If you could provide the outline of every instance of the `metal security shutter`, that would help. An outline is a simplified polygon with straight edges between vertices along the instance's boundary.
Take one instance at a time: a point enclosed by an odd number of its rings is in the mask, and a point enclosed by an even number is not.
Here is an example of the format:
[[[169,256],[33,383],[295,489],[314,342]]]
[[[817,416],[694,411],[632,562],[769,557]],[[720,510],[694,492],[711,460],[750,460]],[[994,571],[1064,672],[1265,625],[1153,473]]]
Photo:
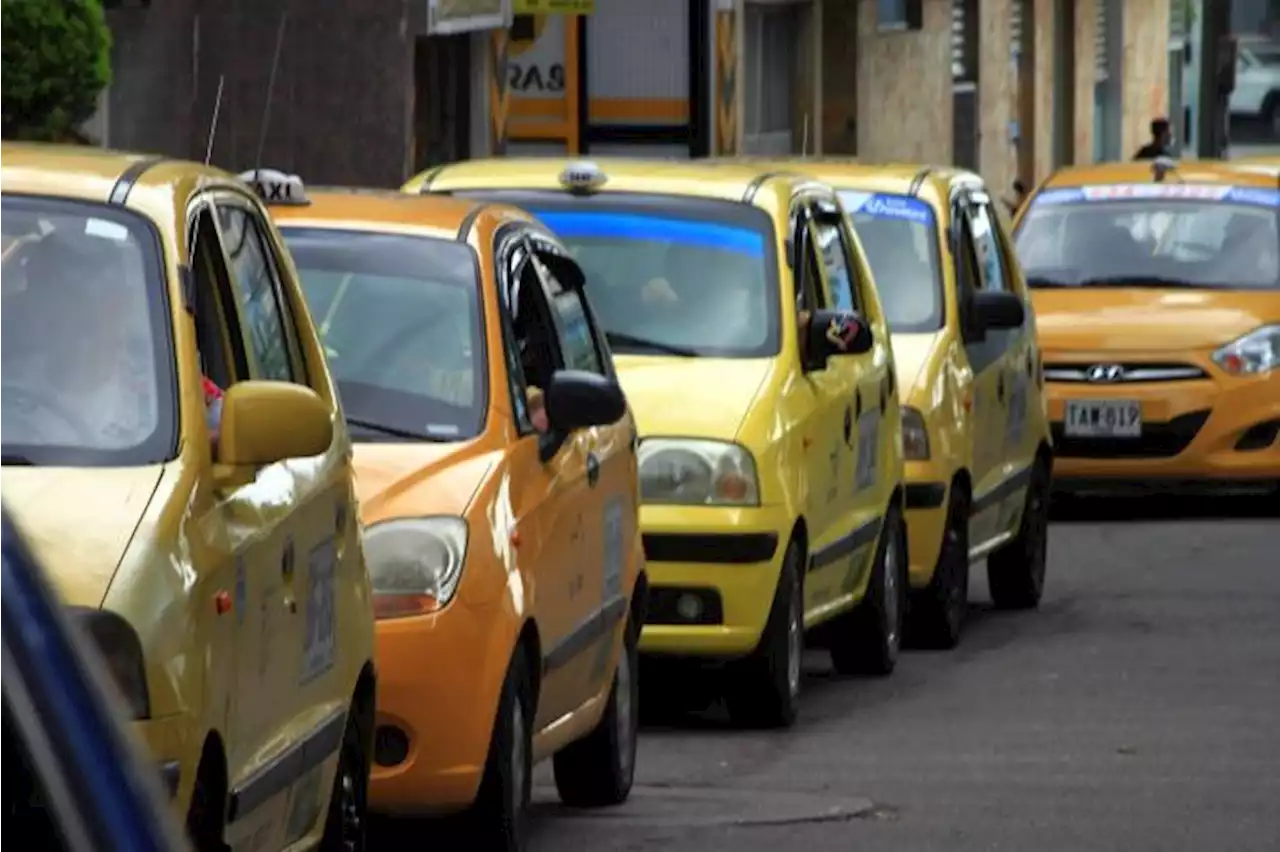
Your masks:
[[[1100,84],[1109,79],[1108,32],[1108,25],[1110,18],[1107,0],[1099,0],[1096,4],[1095,57],[1096,75],[1096,82]]]

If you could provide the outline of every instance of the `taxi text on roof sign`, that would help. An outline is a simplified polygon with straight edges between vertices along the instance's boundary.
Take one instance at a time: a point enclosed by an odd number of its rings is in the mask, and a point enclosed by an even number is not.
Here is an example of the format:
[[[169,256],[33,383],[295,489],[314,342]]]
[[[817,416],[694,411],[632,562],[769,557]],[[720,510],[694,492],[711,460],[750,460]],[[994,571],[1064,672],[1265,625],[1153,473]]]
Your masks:
[[[256,192],[263,202],[269,205],[306,205],[310,203],[306,195],[304,184],[299,176],[272,169],[256,169],[241,173],[240,178]]]
[[[595,0],[513,0],[513,10],[515,14],[592,14],[595,10]]]

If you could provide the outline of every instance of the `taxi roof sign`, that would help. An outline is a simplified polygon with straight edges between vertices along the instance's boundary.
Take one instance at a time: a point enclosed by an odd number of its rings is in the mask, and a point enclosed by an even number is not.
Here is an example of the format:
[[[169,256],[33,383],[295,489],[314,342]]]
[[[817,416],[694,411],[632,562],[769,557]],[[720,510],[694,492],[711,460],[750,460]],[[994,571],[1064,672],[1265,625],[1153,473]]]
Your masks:
[[[263,202],[269,205],[280,205],[303,206],[310,204],[302,179],[297,175],[273,169],[257,169],[244,172],[239,177],[246,183],[253,188]]]
[[[1151,167],[1153,178],[1155,182],[1163,182],[1166,176],[1171,172],[1175,172],[1178,165],[1178,161],[1172,157],[1164,156],[1159,156],[1154,159]]]
[[[577,161],[567,165],[559,175],[559,181],[563,187],[573,193],[586,194],[597,190],[607,181],[607,177],[595,162],[587,161]]]

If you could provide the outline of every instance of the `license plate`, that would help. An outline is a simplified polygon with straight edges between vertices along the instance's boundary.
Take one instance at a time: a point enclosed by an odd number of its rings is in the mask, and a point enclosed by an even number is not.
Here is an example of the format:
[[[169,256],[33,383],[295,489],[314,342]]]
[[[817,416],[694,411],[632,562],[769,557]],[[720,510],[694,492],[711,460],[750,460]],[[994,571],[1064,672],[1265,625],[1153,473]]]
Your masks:
[[[1141,406],[1137,401],[1103,401],[1069,400],[1066,402],[1064,431],[1066,435],[1078,437],[1100,437],[1133,438],[1141,436],[1142,429]]]

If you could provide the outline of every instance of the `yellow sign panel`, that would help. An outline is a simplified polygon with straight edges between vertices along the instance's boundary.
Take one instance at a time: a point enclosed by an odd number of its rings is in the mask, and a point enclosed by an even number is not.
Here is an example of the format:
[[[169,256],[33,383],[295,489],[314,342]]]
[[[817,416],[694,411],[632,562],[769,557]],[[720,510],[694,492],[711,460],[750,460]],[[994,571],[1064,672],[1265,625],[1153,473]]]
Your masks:
[[[492,29],[506,26],[509,20],[505,12],[505,0],[430,0],[428,7],[428,34],[447,34],[482,29]]]
[[[513,13],[518,14],[592,14],[595,10],[595,0],[513,0]]]

